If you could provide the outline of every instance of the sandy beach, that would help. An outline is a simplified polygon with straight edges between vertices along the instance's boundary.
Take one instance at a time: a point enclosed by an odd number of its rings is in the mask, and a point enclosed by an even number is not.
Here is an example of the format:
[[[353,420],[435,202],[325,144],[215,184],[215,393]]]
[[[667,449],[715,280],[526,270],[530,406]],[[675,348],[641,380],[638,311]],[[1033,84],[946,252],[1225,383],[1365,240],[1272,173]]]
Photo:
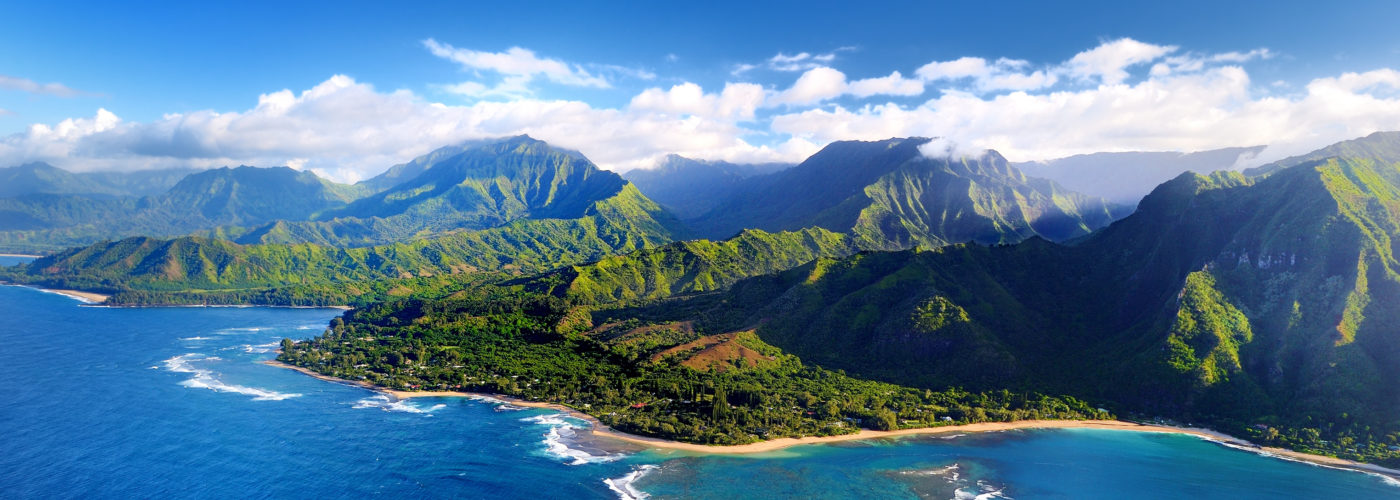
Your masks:
[[[508,395],[449,391],[401,391],[382,388],[366,382],[351,381],[323,375],[307,369],[269,360],[265,364],[294,370],[318,379],[361,387],[386,394],[397,399],[436,397],[464,397],[497,399],[517,406],[552,409],[589,422],[595,435],[653,448],[705,454],[750,454],[771,452],[795,446],[909,436],[980,432],[992,432],[1025,429],[1060,429],[1079,428],[1179,434],[1190,435],[1246,451],[1273,457],[1328,467],[1352,470],[1400,479],[1400,470],[1343,459],[1276,448],[1259,447],[1248,441],[1208,429],[1156,425],[1114,420],[1031,420],[1008,422],[990,422],[888,431],[862,430],[853,434],[820,437],[782,438],[750,444],[722,446],[687,443],[626,433],[608,427],[590,415],[560,404],[525,401]]]
[[[42,258],[42,255],[25,254],[5,253],[0,253],[0,257],[12,257],[35,258]]]
[[[107,295],[90,292],[72,290],[50,289],[41,289],[48,292],[55,293],[75,298],[89,304],[100,304],[106,301],[110,297]]]

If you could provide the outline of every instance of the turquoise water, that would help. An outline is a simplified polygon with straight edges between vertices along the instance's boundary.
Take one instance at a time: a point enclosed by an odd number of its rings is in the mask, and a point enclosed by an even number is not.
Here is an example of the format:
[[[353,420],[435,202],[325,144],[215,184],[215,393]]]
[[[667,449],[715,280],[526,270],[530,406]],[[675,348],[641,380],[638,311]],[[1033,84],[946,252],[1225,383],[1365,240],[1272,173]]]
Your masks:
[[[0,401],[0,498],[260,497],[331,498],[359,497],[616,498],[621,495],[718,498],[1161,498],[1396,498],[1400,487],[1374,476],[1267,458],[1184,436],[1089,430],[1044,430],[969,435],[948,439],[928,437],[801,447],[759,456],[724,457],[635,450],[589,437],[582,423],[545,410],[521,409],[458,397],[393,402],[368,390],[319,380],[263,364],[280,338],[315,336],[338,311],[259,308],[108,308],[84,306],[70,298],[21,287],[0,287],[0,375],[7,397]]]

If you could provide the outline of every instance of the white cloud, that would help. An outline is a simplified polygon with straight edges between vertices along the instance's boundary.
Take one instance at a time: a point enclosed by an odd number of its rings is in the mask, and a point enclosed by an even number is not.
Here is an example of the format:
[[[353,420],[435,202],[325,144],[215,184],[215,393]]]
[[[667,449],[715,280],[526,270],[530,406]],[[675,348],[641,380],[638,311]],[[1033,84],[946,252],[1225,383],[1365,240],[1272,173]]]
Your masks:
[[[749,83],[728,83],[720,94],[706,94],[700,86],[693,83],[687,82],[673,86],[670,90],[649,88],[633,98],[629,105],[629,110],[640,111],[650,111],[675,115],[688,115],[735,120],[752,120],[758,107],[762,105],[765,97],[764,89],[760,85]]]
[[[512,47],[503,52],[487,52],[456,48],[430,38],[421,42],[433,55],[456,62],[467,69],[493,71],[503,75],[530,78],[542,76],[553,82],[566,85],[585,87],[607,88],[611,85],[604,79],[593,75],[577,65],[571,66],[559,60],[538,58],[533,51],[519,47]]]
[[[867,97],[875,95],[889,95],[910,96],[922,94],[924,90],[924,84],[918,80],[905,78],[896,70],[890,76],[864,79],[850,82],[847,89],[849,93],[857,97]]]
[[[1188,74],[1149,78],[1136,84],[1102,85],[1091,88],[1035,94],[1022,92],[986,97],[954,90],[914,107],[886,104],[850,109],[839,107],[798,111],[772,117],[770,131],[799,137],[817,144],[846,139],[879,139],[902,136],[956,136],[969,146],[995,149],[1015,160],[1045,159],[1101,151],[1159,150],[1192,151],[1232,146],[1264,144],[1276,145],[1253,161],[1257,164],[1379,130],[1400,130],[1400,99],[1393,90],[1400,89],[1400,72],[1387,69],[1317,79],[1308,84],[1306,94],[1290,98],[1255,94],[1246,70],[1231,65]]]
[[[1258,59],[1271,59],[1275,54],[1265,47],[1245,52],[1239,52],[1235,51],[1209,55],[1187,54],[1166,57],[1151,67],[1150,76],[1163,76],[1174,73],[1197,72],[1216,64],[1225,63],[1240,64]]]
[[[1053,86],[1059,79],[1053,72],[1042,70],[1027,73],[1022,71],[1030,64],[1026,61],[1003,58],[991,63],[980,57],[963,57],[952,61],[936,61],[926,64],[918,69],[915,74],[925,82],[972,80],[974,89],[984,92],[1003,90],[1033,90]]]
[[[29,79],[4,75],[0,75],[0,89],[11,90],[61,97],[77,97],[98,95],[93,93],[72,89],[60,83],[39,83]]]
[[[776,94],[772,100],[773,104],[806,105],[813,104],[840,96],[847,91],[847,83],[844,73],[828,67],[818,67],[804,72],[790,88]]]
[[[1112,85],[1120,83],[1128,77],[1127,68],[1152,61],[1177,50],[1177,46],[1165,46],[1146,43],[1127,38],[1123,38],[1102,44],[1092,49],[1075,54],[1065,65],[1067,73],[1071,76],[1085,80],[1096,77],[1103,83]]]
[[[815,54],[807,52],[801,52],[790,55],[780,52],[759,64],[751,64],[743,63],[737,64],[731,72],[732,76],[738,76],[754,69],[761,67],[774,71],[787,72],[805,71],[829,65],[836,59],[836,52],[856,51],[856,47],[850,46],[843,46],[829,53]]]
[[[919,151],[926,157],[937,159],[948,159],[975,158],[980,157],[988,151],[984,148],[971,147],[963,145],[960,141],[946,137],[937,137],[919,147]]]
[[[962,58],[925,64],[909,78],[897,71],[878,77],[853,80],[825,64],[806,69],[787,89],[771,90],[754,83],[729,83],[709,90],[690,82],[644,89],[619,108],[603,108],[577,101],[536,99],[527,94],[533,80],[611,75],[605,67],[543,64],[534,54],[507,64],[497,57],[474,63],[500,74],[499,81],[459,83],[450,87],[462,94],[522,93],[506,102],[478,101],[466,106],[435,103],[407,90],[382,91],[339,74],[300,93],[284,90],[263,94],[249,110],[176,113],[148,122],[126,122],[103,108],[90,117],[37,125],[0,139],[0,167],[41,159],[74,170],[151,168],[164,166],[293,165],[344,180],[362,179],[429,150],[468,139],[526,133],[560,146],[580,150],[603,167],[621,170],[649,165],[668,153],[730,161],[798,161],[830,141],[914,136],[951,137],[958,148],[993,148],[1016,160],[1037,160],[1098,151],[1163,150],[1190,151],[1230,146],[1272,144],[1252,162],[1257,164],[1379,130],[1400,130],[1400,72],[1387,69],[1317,78],[1279,92],[1276,85],[1253,83],[1244,63],[1274,56],[1266,49],[1215,54],[1178,53],[1176,48],[1117,39],[1080,53],[1070,60],[1040,65],[1013,59]],[[935,84],[941,87],[937,96],[914,105],[895,104],[838,105],[828,102],[839,97],[912,96]]]
[[[286,90],[261,95],[253,108],[239,112],[202,111],[168,115],[150,122],[126,122],[104,109],[91,118],[70,119],[51,126],[41,124],[0,139],[0,166],[41,160],[79,171],[187,166],[206,167],[235,164],[292,165],[326,174],[337,180],[352,181],[375,175],[387,167],[442,146],[468,139],[528,134],[559,146],[583,151],[602,167],[622,170],[644,166],[669,153],[733,161],[786,161],[813,153],[818,146],[798,138],[767,146],[754,146],[742,138],[754,132],[737,126],[735,120],[750,118],[764,95],[757,84],[731,84],[715,95],[687,83],[668,91],[644,92],[635,109],[599,109],[582,102],[521,99],[508,102],[478,102],[464,107],[428,102],[408,91],[381,92],[340,74],[299,94]],[[689,113],[681,116],[673,112],[682,109]],[[673,107],[664,113],[657,107]]]
[[[1276,55],[1266,47],[1245,52],[1238,52],[1234,51],[1225,53],[1215,54],[1209,57],[1209,61],[1216,62],[1242,63],[1257,59],[1270,59]]]
[[[775,93],[768,102],[773,105],[794,105],[798,106],[815,104],[847,94],[862,98],[877,95],[890,95],[909,96],[922,94],[924,90],[923,83],[917,80],[906,79],[897,70],[888,76],[865,79],[848,82],[845,74],[835,69],[823,66],[811,69],[803,73],[792,86],[785,90]]]
[[[926,81],[949,80],[954,80],[971,77],[985,77],[991,74],[992,70],[985,59],[978,57],[963,57],[950,61],[936,61],[926,64],[918,69],[915,74]]]
[[[1147,74],[1156,78],[1177,73],[1198,72],[1228,63],[1239,64],[1255,60],[1272,58],[1275,54],[1265,47],[1244,52],[1232,52],[1204,55],[1190,53],[1174,55],[1178,50],[1176,46],[1150,44],[1127,38],[1104,42],[1093,48],[1078,53],[1068,60],[1034,69],[1029,61],[1005,58],[989,61],[979,57],[964,57],[947,61],[934,61],[920,67],[915,73],[923,81],[956,90],[968,90],[984,93],[1003,91],[1032,91],[1052,88],[1066,79],[1072,84],[1087,85],[1117,85],[1127,80],[1131,74],[1129,70],[1136,67],[1151,64]]]
[[[834,53],[814,55],[807,52],[803,52],[789,56],[780,52],[767,61],[767,68],[778,71],[791,72],[807,70],[829,63],[836,57]]]

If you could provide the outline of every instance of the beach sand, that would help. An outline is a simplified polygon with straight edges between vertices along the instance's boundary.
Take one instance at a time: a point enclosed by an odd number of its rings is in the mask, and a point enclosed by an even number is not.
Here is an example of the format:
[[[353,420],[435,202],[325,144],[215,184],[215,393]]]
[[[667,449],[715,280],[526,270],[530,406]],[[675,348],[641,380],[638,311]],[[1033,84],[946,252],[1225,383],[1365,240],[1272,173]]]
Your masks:
[[[893,438],[907,436],[978,432],[991,432],[1024,429],[1082,428],[1191,435],[1245,451],[1322,466],[1359,471],[1400,479],[1400,470],[1343,459],[1276,448],[1259,447],[1248,441],[1208,429],[1146,424],[1114,420],[1031,420],[1008,422],[990,422],[888,431],[862,430],[853,434],[831,436],[775,439],[751,444],[722,446],[687,443],[631,434],[612,429],[586,413],[560,404],[527,401],[506,395],[452,391],[401,391],[382,388],[366,382],[351,381],[323,375],[307,369],[269,360],[265,364],[294,370],[322,380],[357,386],[387,394],[397,399],[432,397],[468,397],[497,399],[517,406],[552,409],[589,422],[594,435],[657,449],[675,450],[701,454],[749,454],[771,452],[795,446],[861,440]]]
[[[42,258],[42,255],[25,254],[5,253],[0,253],[0,257],[13,257],[36,258]]]
[[[108,295],[72,290],[50,289],[42,289],[45,291],[59,294],[75,298],[90,304],[99,304],[105,302],[109,297]]]

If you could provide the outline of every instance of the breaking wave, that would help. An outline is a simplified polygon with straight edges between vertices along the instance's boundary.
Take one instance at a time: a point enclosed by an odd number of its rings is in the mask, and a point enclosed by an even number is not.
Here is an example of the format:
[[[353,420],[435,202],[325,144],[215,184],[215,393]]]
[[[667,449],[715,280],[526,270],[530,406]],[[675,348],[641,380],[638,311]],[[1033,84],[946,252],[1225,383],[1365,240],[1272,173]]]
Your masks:
[[[648,465],[641,465],[622,477],[604,479],[603,482],[623,500],[640,500],[648,498],[649,495],[635,488],[633,483],[653,470],[658,469],[657,465]]]
[[[353,408],[358,409],[375,408],[386,411],[412,413],[429,415],[433,412],[445,408],[446,404],[437,404],[426,408],[413,405],[404,400],[397,400],[389,396],[380,394],[360,400],[355,403]]]
[[[543,434],[543,443],[548,454],[568,461],[568,465],[582,465],[592,463],[600,463],[616,461],[625,456],[620,454],[609,454],[595,455],[587,451],[570,447],[569,442],[575,440],[577,436],[577,430],[584,427],[574,423],[572,419],[567,418],[562,414],[549,414],[520,419],[523,421],[548,426],[549,430]]]
[[[194,367],[193,363],[200,362],[217,361],[221,358],[194,353],[189,353],[168,359],[162,362],[166,370],[177,373],[190,373],[192,377],[181,382],[180,385],[191,388],[209,389],[218,392],[228,392],[253,396],[253,400],[262,401],[269,401],[282,400],[302,396],[297,393],[283,393],[275,391],[226,383],[219,379],[213,370]]]

